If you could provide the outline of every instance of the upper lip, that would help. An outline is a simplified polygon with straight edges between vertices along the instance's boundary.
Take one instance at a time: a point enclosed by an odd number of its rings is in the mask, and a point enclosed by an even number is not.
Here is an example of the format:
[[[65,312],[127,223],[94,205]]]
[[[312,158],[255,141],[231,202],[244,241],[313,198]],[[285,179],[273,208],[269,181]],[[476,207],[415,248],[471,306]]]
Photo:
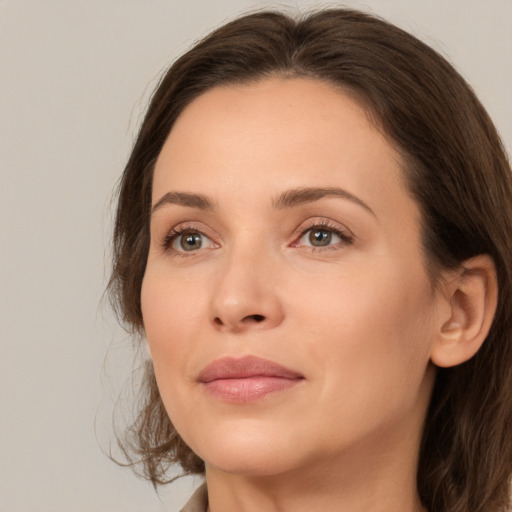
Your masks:
[[[216,360],[206,366],[199,374],[198,380],[203,383],[208,383],[216,380],[225,379],[235,379],[253,377],[257,376],[293,379],[304,378],[301,374],[295,371],[285,367],[273,361],[254,356],[245,356],[240,358],[230,357],[224,357]]]

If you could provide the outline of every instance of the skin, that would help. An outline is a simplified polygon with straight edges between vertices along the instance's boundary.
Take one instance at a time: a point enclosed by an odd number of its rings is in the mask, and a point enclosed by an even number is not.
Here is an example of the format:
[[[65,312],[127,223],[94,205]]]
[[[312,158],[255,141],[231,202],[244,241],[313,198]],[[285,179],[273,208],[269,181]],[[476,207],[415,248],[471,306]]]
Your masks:
[[[416,491],[416,472],[419,442],[435,373],[430,357],[439,347],[442,330],[460,331],[464,316],[453,317],[453,290],[433,287],[425,269],[420,240],[420,214],[402,179],[401,157],[361,109],[348,95],[323,82],[302,78],[272,78],[248,85],[217,87],[195,99],[178,118],[155,165],[150,249],[141,296],[145,330],[162,399],[174,425],[187,444],[205,461],[211,512],[250,511],[422,511]],[[224,356],[239,357],[250,354],[274,361],[303,375],[301,383],[245,403],[229,403],[209,394],[197,377],[206,365]],[[292,205],[276,205],[276,198],[289,190],[312,188],[340,188],[354,197],[326,196]],[[185,237],[172,231],[177,227],[199,237],[202,245],[186,252],[181,244]],[[332,238],[327,246],[314,247],[309,236],[318,224]],[[177,201],[171,192],[207,196],[211,209],[197,201]]]

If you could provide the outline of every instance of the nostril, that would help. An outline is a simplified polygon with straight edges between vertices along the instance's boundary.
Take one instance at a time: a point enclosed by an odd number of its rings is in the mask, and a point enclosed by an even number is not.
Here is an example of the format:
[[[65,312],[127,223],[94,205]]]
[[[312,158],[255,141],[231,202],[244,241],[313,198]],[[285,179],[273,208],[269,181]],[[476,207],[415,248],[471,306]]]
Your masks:
[[[227,327],[231,326],[235,328],[237,324],[240,328],[243,324],[247,326],[250,324],[258,324],[263,322],[267,319],[264,315],[258,314],[254,314],[252,315],[248,315],[235,322],[232,324],[229,320],[226,322],[220,317],[216,316],[213,320],[214,324],[219,327]]]
[[[257,323],[263,322],[265,318],[263,315],[257,314],[247,316],[245,320],[251,320]]]

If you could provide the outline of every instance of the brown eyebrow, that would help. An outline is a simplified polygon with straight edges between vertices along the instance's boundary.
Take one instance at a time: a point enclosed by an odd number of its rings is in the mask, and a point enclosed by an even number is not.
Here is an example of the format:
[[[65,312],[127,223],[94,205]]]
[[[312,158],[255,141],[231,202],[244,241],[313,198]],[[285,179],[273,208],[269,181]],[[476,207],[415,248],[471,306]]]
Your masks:
[[[277,209],[282,209],[291,208],[302,204],[316,201],[326,197],[339,197],[354,202],[368,211],[375,216],[375,214],[369,206],[356,196],[343,189],[336,187],[319,188],[317,187],[309,187],[305,188],[297,188],[286,191],[273,200],[273,207]],[[158,200],[152,208],[152,213],[166,204],[172,204],[205,210],[214,210],[214,203],[205,195],[182,192],[168,192]]]
[[[187,207],[196,208],[204,210],[210,210],[214,209],[214,205],[210,199],[204,195],[181,192],[168,192],[158,200],[152,208],[152,213],[153,213],[164,205],[167,204],[174,204]]]
[[[362,207],[375,216],[375,214],[369,206],[356,196],[345,190],[337,187],[328,187],[326,188],[300,188],[289,190],[278,196],[273,202],[273,206],[278,209],[288,208],[297,206],[301,204],[317,201],[325,197],[339,197],[353,202]]]

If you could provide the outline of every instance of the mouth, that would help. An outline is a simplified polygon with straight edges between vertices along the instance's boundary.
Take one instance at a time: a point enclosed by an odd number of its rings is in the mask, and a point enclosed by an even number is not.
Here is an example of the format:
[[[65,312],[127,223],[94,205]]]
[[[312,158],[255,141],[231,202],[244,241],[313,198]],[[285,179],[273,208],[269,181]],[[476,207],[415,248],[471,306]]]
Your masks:
[[[297,372],[272,361],[253,356],[246,356],[241,358],[226,357],[216,360],[204,368],[199,375],[198,380],[204,387],[207,393],[222,401],[233,403],[248,403],[262,398],[270,394],[289,389],[304,381],[304,376]]]

